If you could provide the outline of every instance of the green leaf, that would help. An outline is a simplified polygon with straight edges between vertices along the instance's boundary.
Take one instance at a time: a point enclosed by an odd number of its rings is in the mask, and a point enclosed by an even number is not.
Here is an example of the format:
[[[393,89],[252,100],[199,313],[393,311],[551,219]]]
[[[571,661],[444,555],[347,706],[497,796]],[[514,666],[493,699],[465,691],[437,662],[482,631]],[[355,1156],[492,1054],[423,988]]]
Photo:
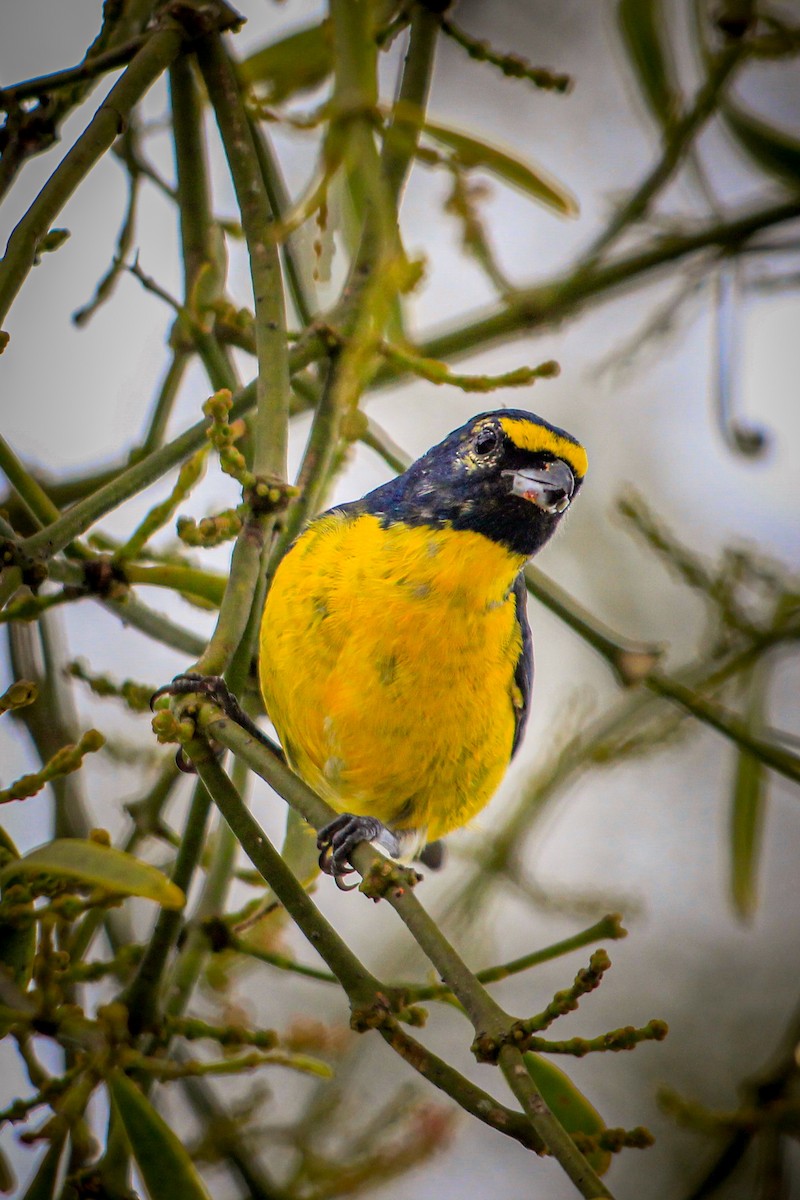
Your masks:
[[[617,15],[621,34],[644,100],[662,128],[667,129],[678,115],[681,98],[667,36],[661,0],[618,0]]]
[[[266,101],[277,105],[298,92],[315,88],[329,76],[334,68],[329,20],[320,24],[302,29],[277,42],[258,50],[239,65],[239,75],[245,83],[266,86]]]
[[[486,170],[530,196],[563,216],[575,216],[579,212],[577,201],[567,189],[541,169],[523,162],[488,144],[448,127],[425,121],[421,127],[424,134],[452,151],[460,165],[469,168],[477,167]]]
[[[183,1144],[132,1080],[120,1072],[115,1072],[109,1077],[107,1084],[112,1103],[123,1125],[133,1154],[151,1200],[210,1200],[209,1195]]]
[[[750,920],[755,910],[757,899],[757,874],[766,804],[768,773],[763,763],[746,749],[740,749],[737,754],[730,823],[731,843],[731,891],[734,908],[742,920]],[[759,734],[762,726],[765,690],[764,671],[753,671],[751,675],[748,699],[747,723],[748,733]]]
[[[66,1132],[62,1132],[51,1143],[25,1193],[21,1200],[53,1200],[56,1194],[60,1164],[66,1142]]]
[[[607,1126],[597,1111],[564,1072],[547,1058],[532,1052],[525,1052],[524,1059],[528,1072],[551,1110],[568,1133],[600,1134]],[[602,1149],[590,1153],[585,1157],[598,1175],[603,1175],[611,1162],[611,1153]]]
[[[166,908],[181,908],[185,902],[185,895],[161,871],[127,853],[90,840],[74,839],[60,839],[47,844],[8,864],[0,873],[0,886],[21,875],[46,874],[69,879],[94,887],[100,887],[116,894],[152,899]]]
[[[31,978],[36,941],[34,922],[22,927],[6,922],[0,922],[0,962],[7,971],[14,982],[22,991],[26,990]],[[0,850],[5,851],[4,857],[10,855],[13,861],[11,865],[20,858],[18,851],[12,840],[4,829],[0,826]],[[26,906],[28,911],[33,912],[33,902]]]
[[[772,126],[730,101],[724,101],[720,106],[720,113],[730,133],[745,153],[766,172],[796,190],[800,187],[800,142],[781,129]]]

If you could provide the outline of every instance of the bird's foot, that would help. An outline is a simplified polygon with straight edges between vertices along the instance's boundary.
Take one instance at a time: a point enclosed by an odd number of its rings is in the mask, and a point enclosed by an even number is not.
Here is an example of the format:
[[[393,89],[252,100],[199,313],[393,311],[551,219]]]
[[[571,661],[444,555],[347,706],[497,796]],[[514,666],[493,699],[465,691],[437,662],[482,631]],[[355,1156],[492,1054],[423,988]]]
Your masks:
[[[317,846],[320,851],[319,862],[320,869],[325,873],[332,876],[340,890],[349,891],[358,885],[343,883],[344,878],[353,871],[350,857],[357,845],[363,842],[372,843],[393,858],[399,857],[401,852],[400,841],[386,826],[373,817],[342,813],[318,832]]]
[[[165,695],[176,696],[194,694],[199,694],[217,705],[229,719],[233,721],[284,762],[285,757],[280,747],[262,731],[243,709],[220,675],[204,675],[194,672],[187,672],[177,676],[169,683],[158,688],[150,698],[150,706],[153,711],[156,700]],[[181,770],[191,774],[196,770],[180,748],[176,755],[176,763]]]
[[[214,675],[205,675],[195,672],[187,672],[177,676],[169,683],[158,688],[150,698],[150,706],[153,711],[156,701],[164,695],[175,696],[191,694],[199,694],[215,703],[228,716],[237,723],[246,725],[249,719],[242,709],[235,697],[230,691],[222,676]]]

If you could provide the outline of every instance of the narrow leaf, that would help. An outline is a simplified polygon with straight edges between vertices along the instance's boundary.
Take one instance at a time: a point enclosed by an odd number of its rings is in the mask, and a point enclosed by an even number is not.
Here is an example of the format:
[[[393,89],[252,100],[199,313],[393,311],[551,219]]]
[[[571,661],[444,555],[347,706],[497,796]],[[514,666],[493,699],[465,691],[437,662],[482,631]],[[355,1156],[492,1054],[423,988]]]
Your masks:
[[[720,112],[726,126],[743,151],[761,168],[784,184],[797,189],[800,184],[800,142],[783,130],[770,125],[730,101],[721,103]]]
[[[9,880],[24,875],[50,874],[60,878],[73,879],[82,884],[105,889],[112,893],[154,900],[166,908],[181,908],[185,902],[184,894],[161,871],[127,853],[89,840],[75,839],[60,839],[47,844],[6,865],[0,873],[0,886],[4,886]]]
[[[737,753],[731,813],[731,874],[730,879],[733,904],[738,916],[743,920],[751,919],[755,910],[757,897],[757,875],[767,796],[767,771],[763,763],[746,749],[740,748]],[[747,715],[748,731],[755,735],[760,732],[763,721],[765,685],[762,671],[754,671],[751,676]]]
[[[565,1073],[547,1058],[532,1052],[528,1052],[523,1055],[529,1073],[549,1107],[568,1133],[601,1134],[606,1127],[602,1117]],[[587,1160],[598,1175],[604,1174],[610,1164],[611,1154],[604,1150],[597,1150],[587,1154]]]
[[[452,151],[460,165],[469,168],[480,168],[490,172],[507,183],[520,189],[532,198],[564,216],[576,216],[579,210],[576,199],[565,187],[540,168],[515,158],[493,146],[450,128],[426,121],[422,126],[424,134]]]
[[[66,1142],[65,1131],[52,1141],[25,1193],[21,1200],[54,1200],[59,1174],[59,1168]]]
[[[661,0],[619,0],[617,14],[621,35],[645,102],[664,130],[674,121],[679,110],[680,96],[674,65],[668,42]]]
[[[6,1155],[4,1151],[0,1150],[0,1192],[6,1194],[12,1192],[16,1186],[16,1178]]]
[[[210,1200],[209,1195],[183,1144],[132,1080],[120,1072],[115,1072],[107,1081],[112,1103],[123,1125],[133,1154],[151,1200]]]
[[[334,66],[329,23],[326,19],[320,24],[302,29],[281,40],[256,51],[239,65],[240,76],[245,83],[261,85],[266,88],[266,101],[277,105],[298,92],[318,87],[331,73]]]

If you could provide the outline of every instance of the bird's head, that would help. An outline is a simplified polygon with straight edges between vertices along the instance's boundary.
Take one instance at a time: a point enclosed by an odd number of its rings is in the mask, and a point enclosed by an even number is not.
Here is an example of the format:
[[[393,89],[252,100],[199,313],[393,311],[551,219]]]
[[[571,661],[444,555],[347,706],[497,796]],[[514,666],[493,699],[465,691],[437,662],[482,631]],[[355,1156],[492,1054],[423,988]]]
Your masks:
[[[400,519],[407,523],[445,526],[479,532],[526,558],[535,553],[550,537],[581,486],[587,467],[587,453],[574,437],[533,414],[520,410],[502,410],[478,415],[423,455],[402,475],[368,497],[370,510],[391,520]]]

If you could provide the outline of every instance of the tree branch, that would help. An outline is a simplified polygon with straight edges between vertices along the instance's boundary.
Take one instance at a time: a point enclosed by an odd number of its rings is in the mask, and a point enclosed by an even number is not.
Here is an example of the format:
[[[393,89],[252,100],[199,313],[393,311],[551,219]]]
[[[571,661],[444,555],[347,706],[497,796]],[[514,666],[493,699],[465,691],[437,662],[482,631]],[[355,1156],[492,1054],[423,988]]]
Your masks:
[[[0,323],[4,320],[17,293],[35,262],[38,246],[63,206],[94,165],[111,146],[121,131],[130,111],[179,53],[185,36],[182,29],[171,23],[156,30],[136,53],[121,79],[114,85],[87,128],[53,173],[10,236],[5,256],[0,262]]]

